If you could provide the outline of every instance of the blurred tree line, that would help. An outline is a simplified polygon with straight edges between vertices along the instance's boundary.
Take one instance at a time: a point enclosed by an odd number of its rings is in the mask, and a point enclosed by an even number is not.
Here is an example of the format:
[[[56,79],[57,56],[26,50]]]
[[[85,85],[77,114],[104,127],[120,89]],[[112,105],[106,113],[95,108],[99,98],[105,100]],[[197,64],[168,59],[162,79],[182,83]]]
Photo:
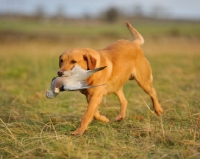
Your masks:
[[[55,13],[51,15],[47,15],[46,11],[44,6],[43,6],[40,5],[35,8],[35,11],[33,15],[20,15],[8,13],[5,17],[9,15],[11,17],[20,17],[25,19],[27,18],[31,18],[37,20],[45,20],[43,19],[50,20],[54,20],[65,21],[71,19],[95,19],[108,22],[111,23],[118,21],[120,19],[130,17],[137,17],[142,18],[148,16],[148,18],[167,18],[166,14],[167,15],[168,15],[164,8],[163,8],[160,6],[156,6],[152,7],[152,11],[151,14],[147,15],[144,14],[144,11],[141,5],[136,5],[132,7],[129,11],[114,7],[107,8],[107,9],[103,11],[98,13],[96,16],[86,13],[81,17],[75,18],[68,16],[66,8],[63,6],[62,5],[57,7],[57,9]],[[0,15],[1,17],[3,16],[1,15]]]

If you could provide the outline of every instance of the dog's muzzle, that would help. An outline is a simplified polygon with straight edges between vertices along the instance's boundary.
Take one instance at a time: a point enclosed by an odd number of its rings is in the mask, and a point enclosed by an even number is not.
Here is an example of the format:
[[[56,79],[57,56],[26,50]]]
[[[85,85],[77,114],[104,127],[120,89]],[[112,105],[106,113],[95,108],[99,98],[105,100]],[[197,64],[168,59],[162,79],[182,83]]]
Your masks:
[[[59,76],[63,76],[64,74],[64,72],[62,71],[58,71],[57,74]]]

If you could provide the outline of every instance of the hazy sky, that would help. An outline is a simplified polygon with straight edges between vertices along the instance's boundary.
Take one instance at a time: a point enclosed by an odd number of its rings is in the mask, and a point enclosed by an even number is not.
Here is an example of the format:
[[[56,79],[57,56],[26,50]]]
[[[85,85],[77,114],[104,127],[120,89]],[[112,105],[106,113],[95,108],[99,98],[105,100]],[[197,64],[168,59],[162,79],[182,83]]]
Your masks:
[[[66,15],[77,17],[77,16],[81,16],[87,14],[94,16],[112,6],[119,8],[124,11],[134,12],[134,6],[140,6],[143,12],[147,15],[151,14],[159,6],[161,10],[171,18],[187,18],[200,19],[200,0],[0,0],[0,13],[10,12],[11,13],[21,13],[30,14],[35,13],[37,7],[43,7],[45,14],[53,15],[57,13],[59,9],[63,11]]]

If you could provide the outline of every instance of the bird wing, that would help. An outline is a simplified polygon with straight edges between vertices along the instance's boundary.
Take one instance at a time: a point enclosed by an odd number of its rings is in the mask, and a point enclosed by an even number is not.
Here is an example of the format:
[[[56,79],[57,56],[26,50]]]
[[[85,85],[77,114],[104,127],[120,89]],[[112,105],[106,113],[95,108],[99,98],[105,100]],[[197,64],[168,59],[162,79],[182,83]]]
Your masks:
[[[100,71],[107,67],[108,66],[102,66],[104,67],[100,67],[92,70],[87,70],[87,73],[89,76],[96,72]]]
[[[74,74],[73,68],[72,70],[66,71],[64,71],[62,77],[68,77]]]
[[[91,70],[85,70],[80,67],[81,66],[76,65],[73,70],[73,73],[77,75],[77,80],[82,81],[82,80],[86,80],[88,77],[97,72],[102,70],[108,66],[101,67]]]
[[[69,77],[71,79],[79,81],[85,80],[90,76],[96,72],[100,71],[107,67],[108,66],[101,67],[91,70],[85,70],[78,65],[75,65],[73,69],[69,71],[65,71],[63,77]]]
[[[81,80],[85,80],[90,76],[95,73],[102,70],[108,66],[103,66],[105,67],[101,67],[91,70],[83,70],[85,71],[84,74],[80,74],[80,78]]]
[[[102,67],[92,70],[85,70],[80,67],[81,66],[75,65],[73,69],[70,71],[68,71],[64,72],[63,79],[63,89],[66,90],[74,90],[87,89],[99,86],[101,86],[102,85],[93,86],[88,86],[86,81],[85,80],[94,73],[102,70],[107,66]],[[101,84],[103,85],[105,84]]]
[[[68,88],[72,88],[76,89],[81,87],[81,83],[78,79],[78,77],[75,73],[74,75],[72,75],[68,77],[63,80],[64,90],[68,90]]]
[[[106,84],[102,84],[93,86],[88,86],[86,82],[80,82],[83,84],[81,86],[77,86],[76,84],[76,86],[72,86],[66,85],[64,87],[65,90],[70,91],[74,91],[84,89],[88,89],[96,87],[105,85]]]

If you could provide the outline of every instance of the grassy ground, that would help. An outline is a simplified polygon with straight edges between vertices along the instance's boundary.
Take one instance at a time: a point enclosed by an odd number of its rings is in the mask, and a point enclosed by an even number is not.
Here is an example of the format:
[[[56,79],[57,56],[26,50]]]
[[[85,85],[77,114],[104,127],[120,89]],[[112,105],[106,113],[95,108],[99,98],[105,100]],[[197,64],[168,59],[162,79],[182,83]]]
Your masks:
[[[151,31],[151,23],[147,25],[137,24],[137,29],[143,32],[145,40],[144,51],[152,66],[154,79],[154,85],[157,91],[161,104],[164,109],[164,113],[161,117],[157,117],[148,107],[152,108],[151,102],[149,98],[134,81],[129,81],[124,87],[125,96],[129,102],[127,113],[127,117],[121,123],[114,120],[119,110],[119,103],[117,99],[114,95],[106,96],[103,101],[100,108],[101,112],[110,119],[110,123],[106,124],[94,120],[90,125],[88,131],[82,136],[69,136],[70,132],[74,130],[79,126],[80,120],[86,109],[87,104],[84,96],[77,92],[66,92],[62,93],[54,99],[50,100],[46,98],[44,90],[49,87],[50,81],[56,74],[58,67],[58,57],[65,49],[78,46],[85,47],[90,47],[96,49],[102,48],[113,41],[116,37],[112,35],[106,38],[104,33],[108,34],[113,25],[92,25],[92,29],[97,26],[100,32],[91,34],[92,37],[99,36],[99,40],[95,40],[88,35],[83,38],[85,33],[80,32],[75,34],[73,41],[69,39],[49,40],[40,38],[39,36],[33,39],[23,39],[27,29],[29,33],[39,33],[47,27],[49,28],[48,34],[57,34],[59,29],[57,25],[53,27],[47,24],[44,28],[42,23],[40,28],[33,22],[34,25],[28,24],[18,25],[19,31],[12,26],[14,22],[6,22],[7,27],[3,29],[1,22],[0,31],[5,32],[6,28],[8,32],[14,31],[24,36],[17,36],[18,40],[13,37],[7,36],[1,37],[0,50],[0,73],[1,77],[0,90],[0,158],[72,158],[76,159],[99,158],[175,158],[198,158],[200,154],[200,113],[199,109],[200,97],[200,62],[199,30],[196,25],[185,24],[186,29],[178,29],[182,24],[173,24],[173,28],[177,28],[178,34],[170,34],[170,27],[154,24],[158,30],[168,30],[154,36],[154,32],[148,32],[148,27]],[[131,40],[131,36],[124,25],[122,29],[111,30],[119,38],[127,37]],[[88,34],[87,26],[81,25],[82,30]],[[67,35],[70,31],[66,28],[65,34]],[[69,24],[76,30],[79,28]],[[33,29],[36,26],[38,30]],[[26,25],[30,25],[29,29]],[[122,24],[119,25],[121,29]]]

